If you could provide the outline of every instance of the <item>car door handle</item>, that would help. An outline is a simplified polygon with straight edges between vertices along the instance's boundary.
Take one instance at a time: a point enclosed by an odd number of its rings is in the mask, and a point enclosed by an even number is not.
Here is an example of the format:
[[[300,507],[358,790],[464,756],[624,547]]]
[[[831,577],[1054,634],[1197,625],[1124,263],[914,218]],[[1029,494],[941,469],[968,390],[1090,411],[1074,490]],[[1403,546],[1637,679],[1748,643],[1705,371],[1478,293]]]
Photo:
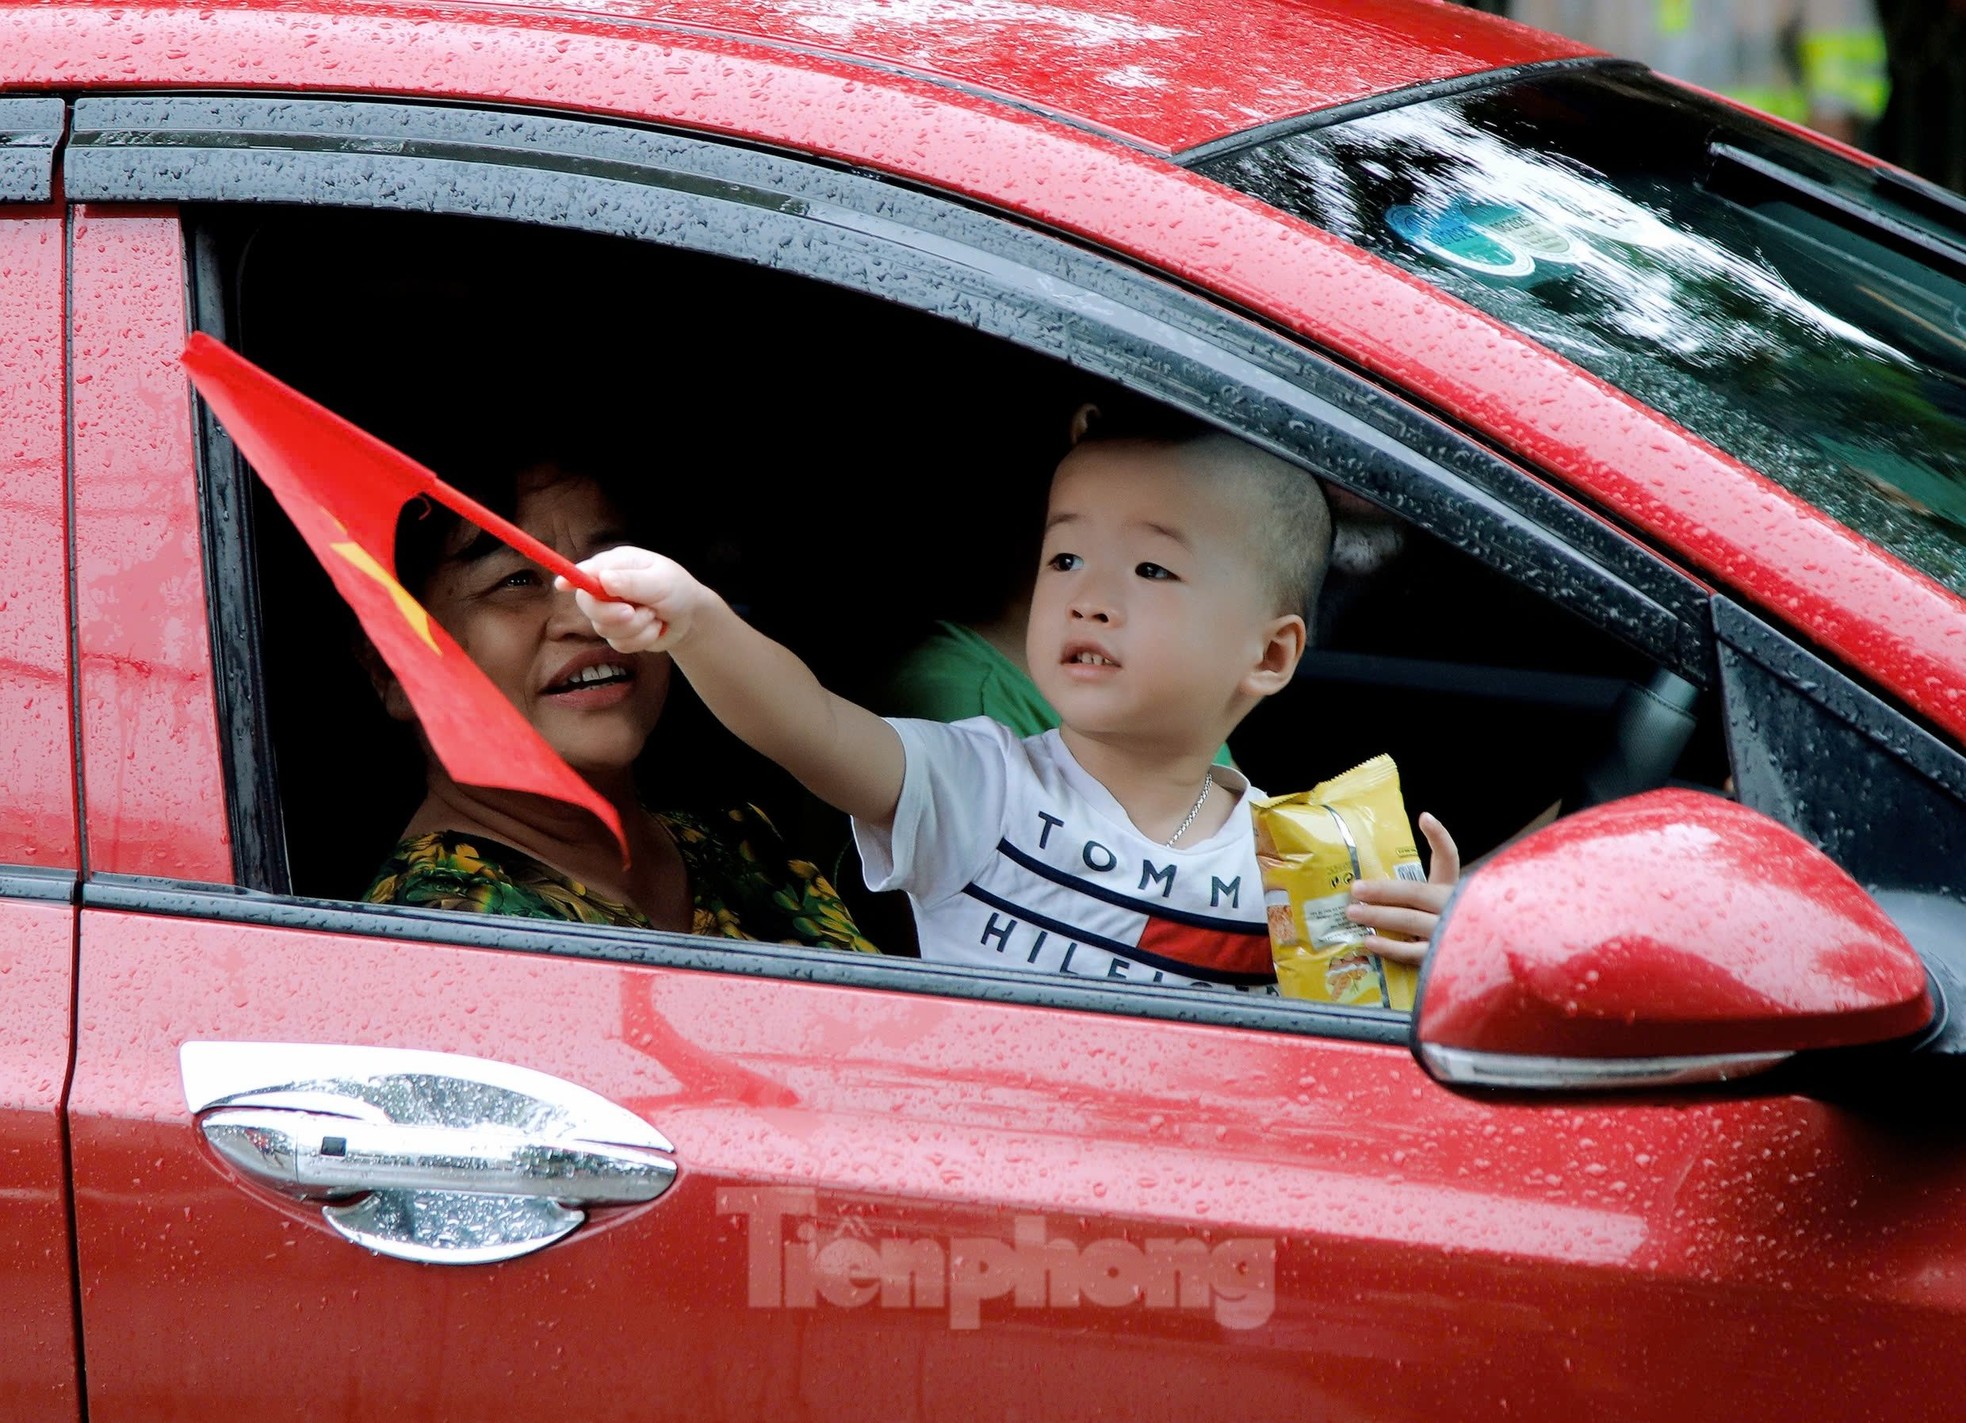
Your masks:
[[[395,1258],[464,1265],[513,1258],[562,1238],[585,1220],[582,1205],[643,1203],[662,1195],[678,1174],[671,1144],[642,1118],[595,1093],[543,1073],[487,1059],[424,1051],[324,1044],[192,1042],[181,1045],[180,1064],[187,1103],[216,1154],[255,1182],[304,1199],[362,1198],[323,1206],[324,1220],[344,1237]]]
[[[409,1126],[292,1109],[243,1107],[217,1109],[201,1121],[204,1134],[220,1155],[263,1184],[300,1196],[327,1197],[390,1189],[540,1196],[568,1204],[617,1204],[652,1200],[666,1189],[677,1171],[673,1161],[643,1148],[575,1140],[544,1140],[512,1129]]]

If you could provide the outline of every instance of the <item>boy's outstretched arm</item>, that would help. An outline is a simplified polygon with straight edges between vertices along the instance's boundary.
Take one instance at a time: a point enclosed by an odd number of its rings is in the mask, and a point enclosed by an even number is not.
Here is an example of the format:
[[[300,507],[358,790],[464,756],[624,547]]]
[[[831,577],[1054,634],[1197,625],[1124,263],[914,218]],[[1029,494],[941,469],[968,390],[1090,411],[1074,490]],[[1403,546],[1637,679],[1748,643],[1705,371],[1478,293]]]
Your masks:
[[[868,824],[891,824],[902,786],[904,754],[899,735],[883,719],[825,689],[800,657],[745,623],[721,597],[669,558],[625,545],[605,551],[581,563],[617,601],[605,602],[576,591],[576,602],[601,636],[620,652],[667,651],[713,714],[739,738],[786,769],[822,800]]]

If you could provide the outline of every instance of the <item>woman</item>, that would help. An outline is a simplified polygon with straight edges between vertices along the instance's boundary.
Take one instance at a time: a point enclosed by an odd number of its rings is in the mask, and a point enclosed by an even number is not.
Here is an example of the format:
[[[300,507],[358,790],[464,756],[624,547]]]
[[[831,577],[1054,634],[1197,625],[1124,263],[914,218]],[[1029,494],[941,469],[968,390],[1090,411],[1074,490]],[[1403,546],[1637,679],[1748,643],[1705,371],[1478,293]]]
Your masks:
[[[631,863],[624,869],[616,841],[592,815],[549,799],[459,784],[424,744],[426,794],[364,898],[372,901],[874,951],[815,866],[789,857],[763,814],[750,806],[705,817],[642,805],[634,767],[663,711],[672,673],[666,655],[614,653],[541,569],[494,538],[444,512],[411,507],[398,531],[399,578],[552,747],[615,807],[628,838]],[[620,512],[597,481],[551,464],[536,464],[517,474],[503,500],[516,524],[576,562],[628,538]],[[401,687],[371,653],[369,670],[388,713],[413,726],[417,717]]]

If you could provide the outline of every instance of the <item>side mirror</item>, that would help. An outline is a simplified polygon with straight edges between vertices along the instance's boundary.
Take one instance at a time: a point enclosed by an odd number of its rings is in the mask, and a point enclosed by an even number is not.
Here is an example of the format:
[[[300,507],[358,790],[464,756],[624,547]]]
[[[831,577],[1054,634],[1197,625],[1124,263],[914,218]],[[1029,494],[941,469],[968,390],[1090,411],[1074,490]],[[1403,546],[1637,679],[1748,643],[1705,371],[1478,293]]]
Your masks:
[[[1426,1071],[1445,1084],[1516,1089],[1604,1089],[1730,1079],[1767,1069],[1796,1052],[1901,1039],[1932,1026],[1938,1013],[1922,960],[1879,906],[1833,861],[1777,822],[1720,796],[1668,789],[1625,799],[1565,819],[1516,843],[1464,879],[1444,914],[1422,977],[1413,1023],[1413,1051]]]

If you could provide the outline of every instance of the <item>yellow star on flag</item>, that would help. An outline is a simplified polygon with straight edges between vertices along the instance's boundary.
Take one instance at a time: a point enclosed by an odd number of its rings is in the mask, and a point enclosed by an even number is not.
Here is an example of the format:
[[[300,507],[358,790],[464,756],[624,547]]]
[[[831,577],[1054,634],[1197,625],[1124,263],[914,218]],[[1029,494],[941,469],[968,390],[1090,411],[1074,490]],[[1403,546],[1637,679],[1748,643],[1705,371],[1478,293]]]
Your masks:
[[[338,542],[330,545],[333,551],[384,588],[412,628],[434,653],[441,656],[442,650],[431,635],[427,611],[359,544],[352,542]]]

